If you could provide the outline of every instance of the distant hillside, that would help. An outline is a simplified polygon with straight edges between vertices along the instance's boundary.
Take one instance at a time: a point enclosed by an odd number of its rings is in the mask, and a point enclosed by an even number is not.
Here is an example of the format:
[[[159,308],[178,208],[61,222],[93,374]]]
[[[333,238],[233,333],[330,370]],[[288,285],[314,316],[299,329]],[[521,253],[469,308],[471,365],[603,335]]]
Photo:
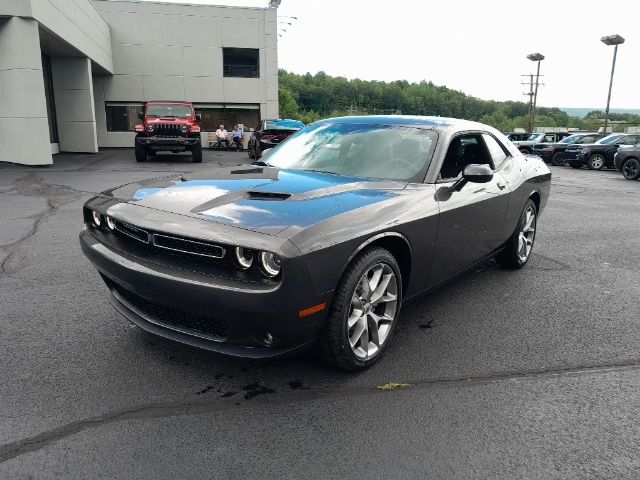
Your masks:
[[[582,118],[588,114],[589,112],[599,110],[604,111],[604,108],[597,107],[589,108],[566,108],[560,107],[560,110],[564,111],[569,115],[573,117],[577,117]],[[637,115],[640,115],[640,109],[630,109],[618,108],[609,109],[611,113],[625,113]]]

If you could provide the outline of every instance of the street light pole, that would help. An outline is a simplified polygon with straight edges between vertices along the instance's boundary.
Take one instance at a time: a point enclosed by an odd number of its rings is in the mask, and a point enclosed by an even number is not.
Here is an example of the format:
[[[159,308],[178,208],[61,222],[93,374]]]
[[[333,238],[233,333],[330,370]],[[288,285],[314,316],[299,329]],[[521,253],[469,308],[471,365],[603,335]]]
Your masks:
[[[538,88],[539,84],[540,70],[540,65],[541,61],[545,59],[545,56],[539,53],[535,53],[527,56],[527,59],[537,62],[537,70],[535,84],[535,89],[533,95],[533,102],[532,107],[530,111],[530,118],[529,122],[530,128],[530,132],[533,132],[533,130],[535,123],[536,108]]]
[[[612,44],[614,47],[614,52],[612,64],[610,80],[607,101],[604,120],[604,126],[603,133],[606,134],[607,132],[607,128],[610,105],[610,101],[614,74],[617,54],[618,45],[619,45],[625,42],[625,39],[619,35],[611,35],[600,38],[604,44],[611,46]]]

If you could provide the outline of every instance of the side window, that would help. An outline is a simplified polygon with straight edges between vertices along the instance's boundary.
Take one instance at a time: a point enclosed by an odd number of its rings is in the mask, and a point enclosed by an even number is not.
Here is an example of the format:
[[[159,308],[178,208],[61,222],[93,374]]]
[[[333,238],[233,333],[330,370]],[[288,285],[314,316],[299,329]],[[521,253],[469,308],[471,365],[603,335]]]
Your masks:
[[[486,164],[492,166],[491,158],[481,138],[482,134],[467,134],[454,137],[450,142],[440,173],[441,179],[450,179],[458,177],[466,166],[470,164]]]
[[[483,137],[490,156],[493,162],[494,169],[498,171],[507,159],[509,155],[506,153],[504,148],[500,145],[498,141],[494,139],[491,135],[483,134]]]
[[[624,138],[622,144],[625,145],[633,145],[637,144],[640,138],[636,135],[631,135]]]
[[[549,143],[551,143],[555,142],[556,138],[555,135],[551,134],[547,134],[546,136],[545,134],[544,142]]]
[[[586,136],[576,142],[578,144],[590,144],[595,142],[595,138],[592,134],[591,136]]]

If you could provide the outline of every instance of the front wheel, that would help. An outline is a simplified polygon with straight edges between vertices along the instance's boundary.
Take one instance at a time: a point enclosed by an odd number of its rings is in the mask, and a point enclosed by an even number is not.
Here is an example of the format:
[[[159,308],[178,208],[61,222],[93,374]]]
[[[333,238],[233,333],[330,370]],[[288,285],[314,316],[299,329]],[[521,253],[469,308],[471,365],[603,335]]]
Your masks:
[[[594,154],[589,157],[587,164],[588,169],[597,170],[601,170],[603,167],[605,163],[605,159],[603,155],[599,154]]]
[[[564,153],[562,152],[555,152],[552,157],[551,161],[552,165],[557,166],[563,166],[565,162],[564,159]]]
[[[377,361],[388,344],[400,311],[402,296],[402,286],[400,270],[394,256],[388,251],[381,248],[371,248],[361,252],[347,268],[337,287],[331,308],[317,345],[321,357],[329,363],[342,369],[352,371],[362,370]]]
[[[147,159],[147,153],[145,148],[138,142],[136,142],[135,147],[135,157],[137,162],[145,162]]]
[[[534,244],[537,224],[537,209],[535,204],[530,198],[526,204],[521,215],[516,229],[503,250],[496,257],[496,261],[504,267],[516,269],[523,267],[528,261]]]
[[[531,154],[531,150],[527,148],[524,148],[520,149],[520,151],[521,153],[526,155]]]
[[[640,178],[640,160],[634,158],[630,158],[625,161],[622,166],[622,172],[625,179],[630,180],[636,180]]]

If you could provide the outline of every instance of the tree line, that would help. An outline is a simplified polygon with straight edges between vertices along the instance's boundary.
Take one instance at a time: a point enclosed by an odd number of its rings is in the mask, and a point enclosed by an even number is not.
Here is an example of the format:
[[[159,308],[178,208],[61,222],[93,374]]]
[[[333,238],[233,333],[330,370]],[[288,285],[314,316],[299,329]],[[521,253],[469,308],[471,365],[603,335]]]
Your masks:
[[[477,121],[490,125],[502,131],[512,131],[516,128],[526,128],[528,121],[528,103],[513,101],[500,102],[478,99],[459,91],[436,85],[429,81],[413,83],[403,80],[389,82],[364,80],[330,76],[323,72],[300,74],[279,70],[279,104],[281,117],[300,120],[306,123],[333,116],[380,114],[428,115],[459,118]],[[539,107],[536,114],[536,126],[573,128],[591,130],[597,129],[601,124],[602,112],[594,111],[582,118],[573,117],[558,108]],[[609,118],[614,121],[619,117],[628,124],[640,122],[640,115],[622,114],[611,114]]]

